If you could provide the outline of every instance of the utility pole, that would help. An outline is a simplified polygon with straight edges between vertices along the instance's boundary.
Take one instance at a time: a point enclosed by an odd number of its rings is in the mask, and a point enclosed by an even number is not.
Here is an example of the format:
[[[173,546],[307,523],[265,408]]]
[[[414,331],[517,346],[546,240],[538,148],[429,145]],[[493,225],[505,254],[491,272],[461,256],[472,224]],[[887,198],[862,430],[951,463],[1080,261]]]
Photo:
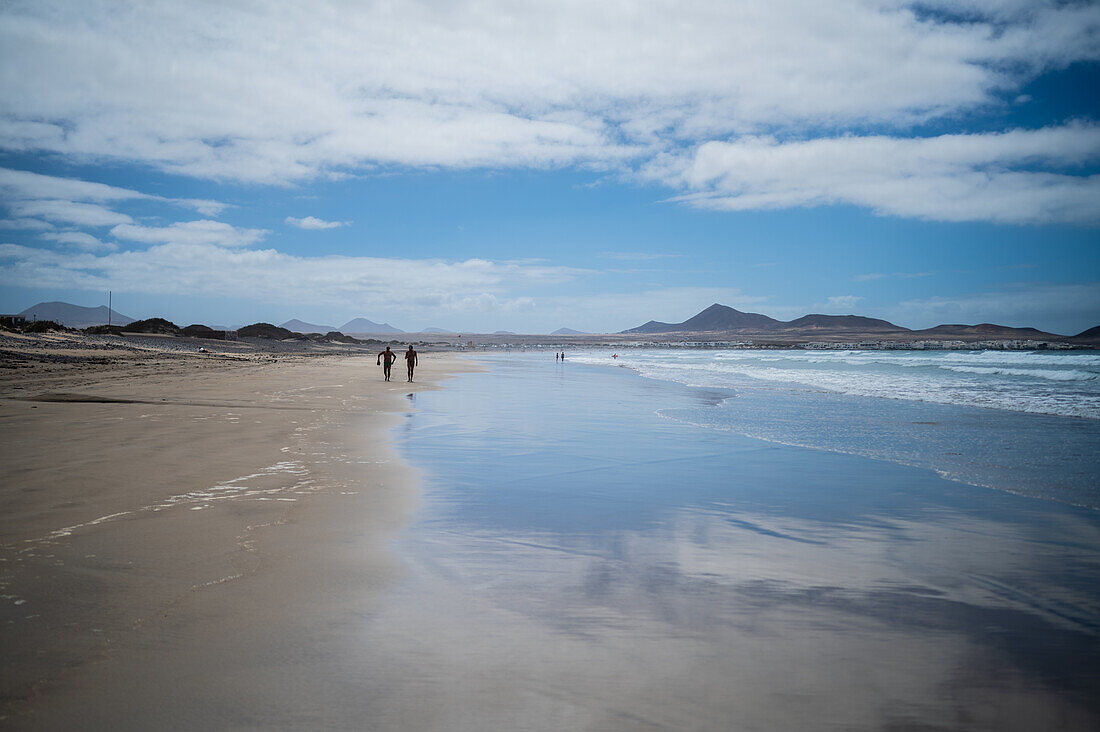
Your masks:
[[[109,297],[108,320],[108,327],[112,326],[111,325],[111,321],[113,301],[113,292],[109,290]]]

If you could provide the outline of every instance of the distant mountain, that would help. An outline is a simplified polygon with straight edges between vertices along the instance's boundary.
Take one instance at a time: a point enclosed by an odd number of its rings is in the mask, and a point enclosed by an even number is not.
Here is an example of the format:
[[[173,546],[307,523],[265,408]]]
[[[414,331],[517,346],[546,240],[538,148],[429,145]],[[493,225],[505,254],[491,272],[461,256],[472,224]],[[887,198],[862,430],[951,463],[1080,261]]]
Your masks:
[[[39,320],[51,320],[71,328],[82,328],[108,324],[108,310],[107,306],[91,307],[85,307],[63,302],[43,302],[26,309],[19,314],[29,320],[33,318]],[[134,319],[111,310],[111,325],[129,325]]]
[[[751,330],[756,331],[770,331],[781,325],[781,322],[764,315],[753,313],[745,313],[724,305],[714,304],[691,318],[679,324],[672,324],[655,321],[651,321],[635,328],[622,332],[643,334],[650,333],[695,332]]]
[[[1063,337],[1028,327],[1018,328],[984,323],[979,325],[946,324],[919,331],[913,331],[913,334],[943,336],[979,336],[993,338],[1032,340],[1040,340],[1053,337],[1058,338]]]
[[[452,334],[456,333],[456,331],[438,328],[425,328],[419,332],[425,333],[448,334]]]
[[[509,331],[505,331],[501,330],[503,331],[496,331],[492,334],[499,335],[516,335],[516,333]]]
[[[780,321],[761,314],[743,312],[724,305],[714,304],[693,317],[681,323],[673,324],[652,321],[622,333],[643,333],[647,334],[709,332],[734,332],[760,334],[781,334],[805,336],[850,333],[903,333],[909,330],[884,320],[852,315],[841,316],[817,314],[806,315],[791,321]]]
[[[398,329],[388,324],[380,324],[361,317],[349,321],[338,329],[334,329],[346,334],[361,333],[377,334],[382,333],[403,333],[404,331]]]
[[[1100,341],[1100,326],[1095,326],[1073,336],[1073,339],[1085,341]]]
[[[1031,328],[1018,328],[985,323],[976,325],[946,324],[923,330],[911,330],[880,319],[851,315],[833,315],[811,314],[786,322],[755,313],[745,313],[716,303],[683,323],[673,324],[651,321],[639,327],[621,332],[654,334],[715,332],[767,336],[771,335],[804,338],[819,336],[881,337],[888,338],[903,337],[909,339],[916,337],[946,338],[1034,340],[1064,339],[1065,337]],[[1100,326],[1073,337],[1082,340],[1100,339]]]
[[[291,331],[303,333],[319,333],[323,334],[338,330],[333,326],[312,324],[296,319],[292,319],[278,326]]]
[[[784,328],[803,331],[814,330],[843,331],[854,331],[863,333],[907,331],[907,329],[884,320],[860,316],[851,315],[835,316],[831,315],[811,314],[782,324]]]
[[[573,329],[567,328],[561,328],[554,331],[550,335],[578,335],[587,334],[586,332],[578,331]]]

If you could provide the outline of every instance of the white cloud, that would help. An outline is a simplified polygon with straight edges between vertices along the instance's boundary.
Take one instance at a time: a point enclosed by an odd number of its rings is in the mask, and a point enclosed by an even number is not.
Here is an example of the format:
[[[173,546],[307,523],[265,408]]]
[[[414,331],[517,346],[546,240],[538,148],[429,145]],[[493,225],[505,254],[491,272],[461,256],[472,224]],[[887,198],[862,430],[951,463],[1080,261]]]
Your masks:
[[[945,135],[931,138],[843,137],[784,142],[770,136],[748,136],[732,142],[707,142],[683,158],[666,157],[649,166],[645,174],[689,190],[681,199],[702,207],[739,210],[813,206],[842,203],[867,207],[878,213],[947,221],[991,221],[1003,223],[1071,222],[1092,224],[1100,222],[1100,177],[1049,172],[1051,168],[1077,168],[1100,159],[1100,126],[1072,125],[1060,127],[987,134]]]
[[[228,204],[212,200],[202,199],[164,199],[193,209],[203,216],[213,217],[220,215],[222,211],[231,206]]]
[[[512,312],[529,310],[534,302],[528,294],[516,294],[537,286],[561,284],[588,273],[570,268],[472,259],[459,262],[336,256],[298,257],[271,250],[235,248],[186,241],[186,234],[177,241],[140,250],[97,255],[86,253],[61,253],[11,244],[0,245],[0,285],[65,289],[113,290],[162,295],[182,294],[250,300],[260,303],[281,304],[291,301],[303,304],[363,308],[385,308],[390,312],[404,308],[421,313],[441,315],[457,310],[473,312],[499,311]],[[150,230],[149,240],[175,235],[164,229]]]
[[[458,0],[448,3],[309,4],[142,3],[121,14],[108,0],[68,3],[43,1],[7,7],[0,15],[0,60],[6,72],[0,82],[0,147],[14,151],[46,151],[91,159],[116,158],[201,177],[280,183],[377,165],[534,167],[585,164],[612,168],[681,145],[771,130],[876,124],[901,125],[993,104],[1038,71],[1100,56],[1094,35],[1100,6],[1044,0],[1025,2],[905,2],[901,0],[753,0],[680,3],[676,0],[594,3],[582,0],[530,4],[511,0]],[[924,13],[931,6],[949,14]]]
[[[166,202],[193,209],[206,216],[217,216],[228,205],[216,201],[201,199],[175,199],[152,195],[138,191],[85,180],[45,175],[28,171],[0,168],[0,198],[10,207],[19,202],[25,203],[47,201],[76,203],[80,202],[97,204],[138,200]]]
[[[151,199],[155,197],[133,190],[77,179],[51,176],[20,170],[0,168],[0,194],[6,199],[54,199],[74,201],[97,202],[101,203],[133,199]]]
[[[46,231],[54,229],[53,224],[36,219],[22,218],[20,219],[12,219],[0,220],[0,229],[19,230],[30,231],[28,230]]]
[[[110,226],[132,222],[131,217],[98,204],[61,200],[41,200],[37,201],[17,201],[8,203],[9,210],[18,217],[40,217],[51,221],[77,225],[95,227]]]
[[[28,171],[0,168],[0,195],[6,200],[58,200],[92,202],[99,203],[132,200],[151,200],[169,202],[195,209],[204,215],[216,215],[226,208],[227,204],[205,199],[175,199],[152,195],[129,189],[79,179],[44,175]]]
[[[285,220],[286,223],[301,229],[312,230],[324,230],[336,228],[348,225],[352,222],[346,221],[327,221],[311,216],[307,216],[303,218],[297,218],[288,216]]]
[[[62,232],[52,232],[40,234],[40,238],[74,246],[85,251],[113,251],[117,249],[117,244],[103,242],[88,233],[76,231],[66,231]]]
[[[199,220],[186,222],[176,222],[164,227],[152,227],[130,224],[121,224],[111,229],[111,235],[119,239],[149,244],[167,243],[180,244],[211,244],[226,247],[243,247],[259,242],[269,233],[267,230],[236,227],[226,223],[209,220]]]

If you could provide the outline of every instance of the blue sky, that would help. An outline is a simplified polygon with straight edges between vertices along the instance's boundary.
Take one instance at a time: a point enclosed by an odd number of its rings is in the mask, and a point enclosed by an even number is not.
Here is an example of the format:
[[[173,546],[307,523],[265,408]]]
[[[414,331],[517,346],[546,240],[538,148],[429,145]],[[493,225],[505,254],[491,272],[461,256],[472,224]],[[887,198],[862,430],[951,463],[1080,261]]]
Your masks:
[[[1100,94],[1100,8],[1094,4],[1005,0],[910,3],[887,0],[724,2],[523,3],[268,4],[204,3],[33,3],[0,9],[0,311],[15,312],[43,299],[102,305],[110,289],[120,313],[218,325],[300,319],[337,326],[358,315],[408,330],[437,326],[462,331],[618,331],[652,319],[679,321],[716,302],[789,320],[809,312],[870,314],[913,328],[948,322],[991,322],[1073,333],[1100,323]]]

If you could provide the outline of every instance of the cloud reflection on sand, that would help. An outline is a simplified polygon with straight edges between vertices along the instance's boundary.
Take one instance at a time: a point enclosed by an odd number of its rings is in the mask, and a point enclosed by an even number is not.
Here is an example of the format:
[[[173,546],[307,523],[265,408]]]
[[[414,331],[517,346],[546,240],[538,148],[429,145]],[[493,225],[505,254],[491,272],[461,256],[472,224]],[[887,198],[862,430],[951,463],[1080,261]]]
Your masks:
[[[989,714],[988,725],[1011,729],[1059,715],[1089,715],[1076,707],[1087,690],[1073,683],[1060,688],[1052,664],[1086,664],[1098,651],[1094,634],[1041,605],[963,583],[972,567],[952,568],[958,556],[1003,579],[1021,574],[1035,578],[1051,556],[1028,557],[1017,552],[1020,536],[1007,537],[971,554],[998,527],[960,518],[942,526],[901,525],[834,530],[805,521],[776,521],[764,515],[750,518],[778,534],[772,537],[729,521],[719,513],[684,511],[657,530],[564,538],[557,534],[503,535],[478,529],[424,532],[413,565],[413,577],[373,626],[393,635],[394,653],[408,641],[417,645],[430,678],[464,693],[449,700],[458,710],[487,696],[527,694],[564,699],[586,712],[594,729],[625,712],[659,726],[711,728],[725,721],[760,729],[812,725],[823,719],[844,720],[842,727],[874,729],[907,722],[951,727],[959,714]],[[1081,598],[1064,598],[1078,614],[1097,616]],[[1045,597],[1052,588],[1042,584],[1021,589],[1022,596]],[[778,535],[818,536],[826,541],[796,542]]]
[[[396,548],[408,560],[409,578],[372,623],[367,642],[393,662],[391,682],[399,689],[431,690],[422,713],[482,726],[710,729],[878,729],[895,727],[1000,729],[1089,728],[1100,716],[1090,691],[1100,668],[1099,520],[1094,512],[952,483],[922,471],[856,457],[778,446],[661,419],[652,412],[709,397],[618,372],[579,368],[573,377],[547,376],[529,361],[494,365],[494,374],[465,376],[453,389],[423,395],[402,436],[406,455],[426,468],[425,508]],[[401,693],[377,703],[402,706]]]

